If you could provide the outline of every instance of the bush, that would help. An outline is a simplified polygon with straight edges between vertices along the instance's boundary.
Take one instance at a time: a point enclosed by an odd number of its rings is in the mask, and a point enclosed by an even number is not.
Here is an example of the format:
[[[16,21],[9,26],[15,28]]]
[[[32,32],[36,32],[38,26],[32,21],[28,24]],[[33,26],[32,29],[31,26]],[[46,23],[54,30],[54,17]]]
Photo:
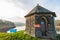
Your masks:
[[[57,35],[57,40],[60,40],[60,34]]]

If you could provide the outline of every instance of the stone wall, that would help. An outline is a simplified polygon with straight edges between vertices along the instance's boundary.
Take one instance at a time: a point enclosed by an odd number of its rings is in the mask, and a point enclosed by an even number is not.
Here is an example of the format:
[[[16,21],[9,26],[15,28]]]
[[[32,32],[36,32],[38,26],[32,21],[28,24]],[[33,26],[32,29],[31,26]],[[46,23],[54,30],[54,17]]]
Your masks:
[[[46,17],[46,23],[47,21],[46,29],[47,31],[46,32],[47,36],[45,37],[50,38],[54,38],[56,36],[56,32],[54,22],[54,17],[50,14],[38,14],[40,15],[36,14],[35,18],[36,16],[35,21],[35,23],[39,23],[40,21],[40,20],[43,16]],[[36,28],[35,30],[36,36],[37,34],[39,38],[39,36],[42,37],[41,32],[40,30],[39,32],[40,28]]]
[[[26,17],[26,32],[32,36],[35,36],[35,26],[34,28],[35,20],[35,15],[31,15],[33,16]]]

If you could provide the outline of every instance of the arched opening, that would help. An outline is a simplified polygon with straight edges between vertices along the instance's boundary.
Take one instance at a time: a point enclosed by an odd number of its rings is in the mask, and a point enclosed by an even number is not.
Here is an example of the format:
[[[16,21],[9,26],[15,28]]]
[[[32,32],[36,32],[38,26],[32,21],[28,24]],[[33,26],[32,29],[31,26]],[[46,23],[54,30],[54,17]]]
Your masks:
[[[46,17],[42,17],[40,20],[40,22],[41,28],[40,26],[42,36],[47,36],[47,32],[46,34],[47,30],[47,21]]]

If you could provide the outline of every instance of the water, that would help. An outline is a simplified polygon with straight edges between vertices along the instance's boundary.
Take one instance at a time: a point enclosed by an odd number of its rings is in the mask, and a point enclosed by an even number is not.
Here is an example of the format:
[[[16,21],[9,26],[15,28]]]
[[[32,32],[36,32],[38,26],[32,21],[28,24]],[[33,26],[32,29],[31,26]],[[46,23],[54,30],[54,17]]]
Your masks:
[[[60,34],[60,31],[57,31],[57,34]]]
[[[15,28],[12,29],[17,29],[17,31],[25,30],[26,27],[24,26],[18,26]],[[10,33],[10,29],[9,31],[6,32],[9,33]]]
[[[17,29],[17,31],[25,30],[26,27],[24,26],[18,26],[15,28],[13,29]],[[57,31],[57,34],[60,34],[60,31]],[[10,31],[7,31],[7,33],[10,33]]]

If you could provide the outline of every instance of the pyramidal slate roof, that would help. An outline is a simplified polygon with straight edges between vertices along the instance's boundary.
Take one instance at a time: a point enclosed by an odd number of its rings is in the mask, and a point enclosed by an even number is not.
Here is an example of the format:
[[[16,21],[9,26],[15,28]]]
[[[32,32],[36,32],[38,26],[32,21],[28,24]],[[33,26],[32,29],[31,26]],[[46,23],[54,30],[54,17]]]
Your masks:
[[[43,7],[38,4],[37,5],[37,6],[32,9],[25,17],[35,13],[42,13],[40,14],[45,13],[49,13],[56,17],[56,16],[55,12],[53,12]]]

